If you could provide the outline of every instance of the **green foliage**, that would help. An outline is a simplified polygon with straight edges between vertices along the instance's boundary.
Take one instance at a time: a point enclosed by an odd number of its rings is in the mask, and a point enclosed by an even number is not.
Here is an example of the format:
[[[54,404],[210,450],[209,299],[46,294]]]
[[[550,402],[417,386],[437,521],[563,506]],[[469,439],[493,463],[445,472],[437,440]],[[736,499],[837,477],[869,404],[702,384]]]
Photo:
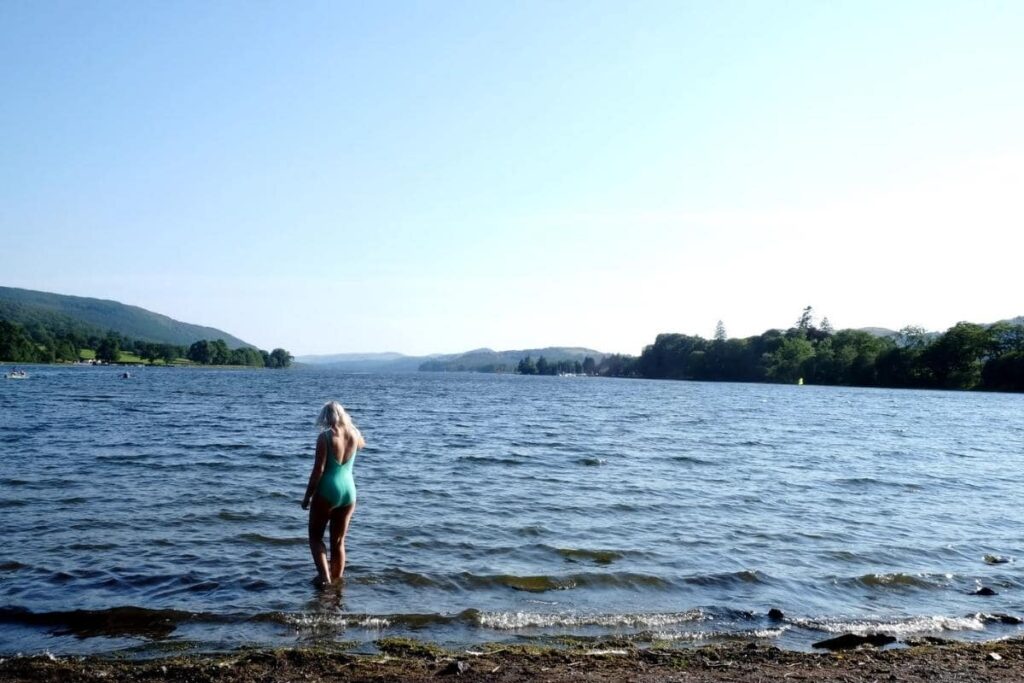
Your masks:
[[[96,348],[95,355],[96,359],[104,362],[113,363],[118,361],[120,354],[120,341],[116,334],[110,333],[102,340]]]
[[[217,329],[185,323],[138,307],[126,305],[113,301],[62,295],[0,286],[0,318],[29,328],[34,324],[41,325],[56,335],[100,338],[112,331],[123,337],[151,342],[187,345],[199,339],[224,338],[232,348],[247,346],[245,342]]]
[[[42,362],[96,360],[111,363],[121,362],[174,364],[184,357],[198,364],[235,365],[254,367],[290,367],[293,357],[284,349],[275,349],[270,353],[249,346],[237,339],[213,329],[189,325],[137,308],[114,302],[0,287],[0,361],[21,362]],[[214,340],[194,337],[197,331],[214,331],[220,336]],[[166,340],[191,336],[187,345]],[[142,333],[134,336],[126,333],[125,329],[141,329]]]
[[[265,358],[265,366],[271,368],[286,368],[290,366],[294,357],[283,348],[275,348],[270,352],[269,357]]]
[[[767,364],[767,374],[770,379],[779,382],[795,382],[803,376],[803,367],[806,362],[815,356],[814,346],[806,339],[799,337],[787,337],[772,356]]]
[[[38,348],[22,327],[4,320],[0,320],[0,361],[17,362],[36,362],[39,358]]]
[[[652,345],[645,347],[635,366],[640,376],[652,378],[791,383],[803,378],[807,383],[841,385],[1024,391],[1024,325],[1013,322],[1002,322],[987,327],[970,323],[959,323],[943,334],[930,334],[919,328],[906,327],[893,337],[881,337],[857,330],[833,331],[825,318],[820,329],[813,326],[812,310],[807,307],[795,326],[784,332],[773,330],[745,339],[706,339],[678,334],[659,334]]]

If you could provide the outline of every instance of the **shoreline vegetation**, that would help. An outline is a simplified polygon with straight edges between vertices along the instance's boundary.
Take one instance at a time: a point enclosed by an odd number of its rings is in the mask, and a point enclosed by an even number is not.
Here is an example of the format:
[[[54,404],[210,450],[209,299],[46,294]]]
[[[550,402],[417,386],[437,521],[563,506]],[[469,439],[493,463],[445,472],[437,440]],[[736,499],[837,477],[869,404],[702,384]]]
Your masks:
[[[0,319],[0,363],[88,363],[157,366],[209,366],[263,368],[286,368],[291,366],[294,357],[284,348],[276,348],[269,352],[249,346],[230,348],[223,339],[197,341],[188,346],[138,340],[110,331],[102,334],[72,330],[55,330],[42,325],[27,327]]]
[[[679,334],[662,334],[625,368],[635,376],[660,379],[760,382],[895,388],[1007,391],[1024,392],[1024,320],[1002,321],[987,326],[961,321],[943,333],[929,333],[920,328],[907,327],[886,336],[850,329],[834,331],[827,318],[815,325],[812,308],[807,306],[794,326],[784,331],[774,329],[746,339],[728,338],[720,320],[713,340]]]
[[[692,683],[727,681],[742,683],[771,680],[843,681],[849,683],[888,681],[943,683],[966,680],[999,683],[1019,680],[1024,672],[1024,639],[969,643],[934,639],[897,649],[866,648],[826,653],[786,651],[759,643],[730,643],[688,648],[637,648],[612,641],[560,648],[499,644],[464,650],[449,650],[430,643],[404,638],[387,638],[376,642],[378,655],[356,654],[346,651],[343,643],[318,647],[279,649],[245,648],[232,652],[135,660],[116,655],[83,657],[43,655],[0,659],[0,679],[15,682],[55,681],[138,681],[142,680],[255,682],[259,681],[330,680],[363,681],[432,681],[445,678],[509,683],[539,680],[561,683],[569,681],[686,681]]]
[[[1024,318],[985,325],[961,321],[943,333],[930,333],[918,327],[906,327],[897,332],[882,334],[852,329],[834,330],[826,317],[816,325],[812,308],[807,306],[794,326],[786,330],[772,329],[751,338],[729,338],[720,320],[712,340],[683,334],[661,334],[637,356],[607,355],[582,374],[603,376],[702,381],[716,381],[898,388],[969,390],[1020,392],[1024,390]],[[521,374],[557,374],[543,357],[535,363],[527,356],[516,370]]]

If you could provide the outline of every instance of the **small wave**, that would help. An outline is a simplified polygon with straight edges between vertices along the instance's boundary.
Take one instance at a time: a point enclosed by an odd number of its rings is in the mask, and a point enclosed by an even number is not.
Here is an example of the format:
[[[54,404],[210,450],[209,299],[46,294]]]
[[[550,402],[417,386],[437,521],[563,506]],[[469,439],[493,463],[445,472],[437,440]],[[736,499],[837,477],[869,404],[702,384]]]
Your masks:
[[[285,538],[275,537],[257,533],[244,533],[239,536],[240,540],[259,545],[276,546],[294,546],[305,545],[309,541],[305,538],[295,537]]]
[[[557,627],[574,628],[592,626],[611,628],[621,627],[628,628],[661,628],[677,624],[703,621],[706,617],[701,610],[690,610],[685,612],[671,613],[601,614],[544,613],[524,612],[483,612],[479,614],[479,624],[484,627],[499,630],[514,630],[530,628],[544,628]]]
[[[188,450],[205,450],[217,451],[222,450],[233,451],[252,450],[255,448],[248,444],[229,443],[217,442],[212,442],[208,443],[184,443],[180,444],[181,448]]]
[[[710,586],[726,586],[739,583],[767,583],[770,577],[756,570],[743,570],[743,571],[723,573],[707,574],[696,575],[684,578],[684,582],[691,585]]]
[[[30,568],[29,566],[19,562],[15,561],[8,561],[0,563],[0,571],[17,571],[22,569],[26,569]]]
[[[474,455],[467,455],[457,458],[461,462],[478,463],[490,465],[517,466],[526,464],[526,461],[518,459],[506,457],[494,457]]]
[[[564,575],[520,575],[504,574],[486,575],[469,573],[430,575],[393,568],[387,571],[359,577],[358,582],[366,584],[382,584],[395,583],[422,588],[431,587],[438,588],[479,590],[508,589],[531,593],[589,588],[601,589],[612,588],[647,589],[664,590],[672,586],[670,582],[657,576],[632,573],[580,573]]]
[[[573,562],[590,561],[602,565],[610,564],[616,560],[622,559],[623,555],[621,552],[610,550],[597,550],[566,548],[555,548],[556,552],[568,561]]]
[[[589,573],[560,576],[542,575],[529,576],[507,575],[476,575],[464,573],[461,577],[463,583],[474,588],[504,587],[526,592],[540,593],[555,590],[568,590],[578,588],[599,588],[666,589],[670,587],[670,582],[657,576],[641,574],[621,573]]]
[[[189,612],[174,610],[150,609],[130,606],[98,610],[84,610],[45,612],[38,613],[16,607],[0,607],[0,623],[11,623],[47,627],[56,635],[74,635],[80,637],[111,636],[132,636],[152,638],[163,638],[168,636],[184,621],[202,616]]]
[[[886,488],[894,488],[912,491],[922,490],[924,487],[917,483],[886,480],[870,477],[848,477],[836,479],[831,482],[842,487],[847,487],[856,489],[861,488],[881,487]]]
[[[596,458],[590,457],[592,458],[581,458],[576,460],[576,463],[581,465],[588,466],[601,466],[607,463],[607,459]]]
[[[777,447],[775,444],[764,442],[757,440],[746,440],[738,443],[738,445],[742,447],[755,447],[771,449],[776,449]]]
[[[776,639],[782,636],[790,627],[785,625],[780,627],[731,631],[707,631],[655,632],[648,635],[650,640],[698,642],[709,640],[753,640]]]
[[[706,459],[691,455],[679,455],[671,457],[673,461],[697,465],[706,465],[711,464],[711,461]]]
[[[417,629],[460,623],[475,625],[480,624],[480,613],[476,610],[468,609],[455,614],[421,613],[389,614],[345,614],[323,613],[270,613],[257,616],[253,621],[269,621],[306,629],[313,629],[326,627],[339,628],[355,627],[379,630],[395,626]]]
[[[978,631],[986,629],[983,615],[977,614],[963,617],[929,616],[913,617],[889,621],[829,619],[818,620],[814,619],[793,619],[792,624],[829,633],[848,633],[863,635],[882,632],[901,637],[909,635],[953,631]]]
[[[70,505],[81,504],[90,502],[90,498],[82,496],[71,496],[73,497],[63,498],[55,501],[56,503]]]
[[[264,620],[278,622],[298,629],[313,630],[328,628],[336,628],[357,627],[373,629],[383,629],[389,627],[392,622],[385,616],[361,615],[345,615],[306,613],[289,614],[277,613]]]
[[[68,546],[69,550],[81,551],[100,550],[110,550],[118,547],[117,544],[109,543],[73,543]]]
[[[0,499],[0,508],[7,508],[24,507],[28,505],[28,501],[21,500],[17,499]]]
[[[427,575],[415,572],[411,572],[396,568],[391,568],[383,572],[367,575],[360,576],[356,581],[365,584],[382,584],[395,583],[422,588],[431,587],[438,587],[442,585],[441,582]]]
[[[838,582],[841,584],[845,583],[849,584],[854,583],[874,588],[882,587],[886,588],[890,587],[903,588],[901,587],[935,589],[943,587],[949,579],[943,575],[943,581],[921,574],[910,574],[898,573],[884,573],[880,574],[872,573],[860,576],[855,579],[849,579]]]

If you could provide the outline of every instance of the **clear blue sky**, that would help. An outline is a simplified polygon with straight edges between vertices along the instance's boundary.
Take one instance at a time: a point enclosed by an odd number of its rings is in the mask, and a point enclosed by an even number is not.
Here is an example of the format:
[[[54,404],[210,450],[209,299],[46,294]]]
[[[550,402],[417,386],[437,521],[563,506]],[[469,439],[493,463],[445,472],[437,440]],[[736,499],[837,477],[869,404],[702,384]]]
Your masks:
[[[0,284],[119,300],[191,322],[214,325],[263,347],[285,346],[295,354],[392,350],[411,353],[564,345],[637,353],[661,331],[711,335],[719,318],[733,337],[790,325],[808,303],[838,327],[922,325],[941,330],[961,319],[984,322],[1023,314],[1020,255],[1024,252],[1024,2],[390,2],[385,3],[15,2],[0,3]]]

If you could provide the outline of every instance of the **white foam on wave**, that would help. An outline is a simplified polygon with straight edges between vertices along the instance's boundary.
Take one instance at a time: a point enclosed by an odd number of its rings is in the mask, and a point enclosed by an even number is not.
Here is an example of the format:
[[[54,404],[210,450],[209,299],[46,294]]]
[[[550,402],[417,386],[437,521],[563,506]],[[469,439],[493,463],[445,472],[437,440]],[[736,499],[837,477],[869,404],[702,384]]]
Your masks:
[[[923,616],[891,621],[879,621],[857,620],[850,621],[834,620],[793,619],[793,623],[803,627],[820,630],[830,633],[849,633],[860,635],[882,632],[902,636],[950,631],[979,631],[985,629],[985,624],[980,615],[971,615],[966,617]]]
[[[721,637],[747,639],[751,638],[764,639],[774,639],[779,637],[788,630],[789,626],[780,626],[780,627],[729,632],[721,631],[690,631],[668,632],[654,632],[651,636],[651,640],[697,642]]]
[[[670,625],[705,620],[705,615],[699,610],[690,610],[685,612],[671,613],[625,614],[582,614],[519,612],[484,612],[479,615],[480,626],[500,630],[511,630],[542,627],[583,627],[588,626],[642,628],[662,628]]]
[[[378,630],[386,628],[392,624],[387,618],[361,615],[353,616],[299,613],[301,614],[283,614],[283,620],[288,624],[298,628],[311,629],[329,627],[358,627]]]

